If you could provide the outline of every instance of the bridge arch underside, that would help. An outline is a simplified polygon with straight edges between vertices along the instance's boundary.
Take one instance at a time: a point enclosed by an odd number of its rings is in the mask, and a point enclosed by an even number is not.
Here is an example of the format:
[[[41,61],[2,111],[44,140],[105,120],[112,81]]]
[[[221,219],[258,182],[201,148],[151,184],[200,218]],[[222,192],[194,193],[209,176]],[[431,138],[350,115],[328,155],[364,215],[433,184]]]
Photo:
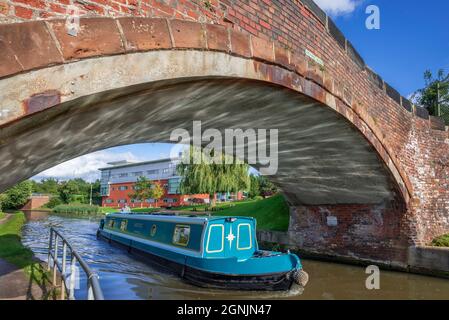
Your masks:
[[[283,190],[291,207],[290,225],[288,235],[290,244],[312,252],[396,263],[405,263],[408,239],[403,236],[404,218],[407,208],[396,180],[370,143],[348,120],[331,108],[298,92],[262,81],[213,74],[209,76],[181,77],[140,83],[107,90],[84,88],[78,97],[20,119],[3,127],[1,131],[0,160],[1,190],[55,165],[84,154],[110,147],[134,143],[157,142],[168,142],[173,129],[184,128],[191,132],[193,120],[202,121],[202,129],[251,128],[279,129],[279,166],[277,174],[270,178]],[[60,73],[78,73],[80,69],[57,66],[48,76],[57,81]],[[33,75],[17,85],[34,80]]]

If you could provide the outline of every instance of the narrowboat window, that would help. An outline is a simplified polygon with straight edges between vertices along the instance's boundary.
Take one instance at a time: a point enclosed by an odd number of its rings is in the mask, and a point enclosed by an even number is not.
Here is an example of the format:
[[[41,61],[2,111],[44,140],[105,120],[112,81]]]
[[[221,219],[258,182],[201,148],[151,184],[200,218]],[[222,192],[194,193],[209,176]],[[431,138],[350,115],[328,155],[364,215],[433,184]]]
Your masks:
[[[122,220],[120,224],[120,230],[122,231],[126,231],[127,226],[127,222],[129,221],[126,220]]]
[[[218,253],[223,251],[224,247],[224,227],[225,226],[216,224],[217,225],[212,225],[209,227],[208,238],[206,248],[206,252],[209,253]]]
[[[247,223],[243,223],[245,224],[240,224],[238,225],[237,234],[237,249],[240,250],[246,250],[251,249],[252,245],[251,230],[251,225]]]
[[[157,229],[157,227],[154,223],[151,228],[150,234],[153,238],[155,236]]]
[[[173,243],[177,245],[186,246],[188,245],[190,234],[190,226],[176,225],[175,228],[173,236]]]
[[[115,220],[111,219],[108,221],[108,227],[110,228],[114,228]]]

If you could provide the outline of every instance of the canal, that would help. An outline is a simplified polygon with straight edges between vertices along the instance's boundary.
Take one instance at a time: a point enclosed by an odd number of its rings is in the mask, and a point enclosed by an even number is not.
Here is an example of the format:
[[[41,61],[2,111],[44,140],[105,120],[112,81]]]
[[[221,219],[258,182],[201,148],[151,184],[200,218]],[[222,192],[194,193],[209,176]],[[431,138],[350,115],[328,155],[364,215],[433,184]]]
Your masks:
[[[52,216],[39,212],[27,212],[27,222],[23,230],[23,243],[33,251],[38,258],[45,260],[48,246],[49,228],[52,226],[60,230],[87,262],[100,276],[100,282],[106,299],[262,299],[416,299],[449,299],[449,280],[389,271],[381,271],[380,284],[380,290],[366,290],[365,285],[366,276],[364,268],[352,266],[308,260],[303,260],[304,267],[310,276],[310,281],[305,290],[287,293],[241,292],[203,289],[185,283],[177,277],[166,273],[153,267],[122,249],[111,245],[104,241],[97,240],[96,235],[98,224],[97,220],[80,219]],[[81,274],[80,287],[75,295],[80,298],[85,296],[85,280]]]

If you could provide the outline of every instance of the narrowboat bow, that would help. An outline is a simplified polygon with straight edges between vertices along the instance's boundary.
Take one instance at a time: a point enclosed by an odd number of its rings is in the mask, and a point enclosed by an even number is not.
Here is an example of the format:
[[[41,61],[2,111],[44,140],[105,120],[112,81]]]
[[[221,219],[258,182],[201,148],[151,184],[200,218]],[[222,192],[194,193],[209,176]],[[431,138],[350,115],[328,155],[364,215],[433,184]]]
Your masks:
[[[108,240],[122,244],[130,250],[142,253],[153,261],[170,269],[184,279],[198,286],[212,288],[244,290],[289,290],[293,286],[305,286],[308,280],[307,274],[303,271],[301,263],[297,255],[293,254],[259,250],[255,231],[256,225],[256,219],[245,217],[195,217],[171,216],[152,214],[110,214],[99,223],[98,235]]]

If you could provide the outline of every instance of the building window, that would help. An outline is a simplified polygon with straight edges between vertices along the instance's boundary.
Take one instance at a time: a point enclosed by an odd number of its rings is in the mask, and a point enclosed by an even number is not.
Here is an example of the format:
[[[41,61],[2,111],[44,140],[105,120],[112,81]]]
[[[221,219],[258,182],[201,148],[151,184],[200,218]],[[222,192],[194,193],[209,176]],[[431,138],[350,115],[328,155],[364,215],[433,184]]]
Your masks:
[[[139,199],[131,199],[131,203],[141,203],[141,200]]]
[[[180,180],[179,178],[175,178],[173,179],[169,179],[168,182],[168,189],[167,193],[170,194],[180,194],[179,187],[180,189]]]
[[[149,198],[150,199],[146,199],[145,202],[148,203],[155,203],[155,199]]]
[[[127,227],[127,225],[128,221],[126,220],[122,220],[120,224],[120,230],[122,231],[126,231]]]
[[[109,196],[109,185],[105,184],[107,185],[101,185],[101,189],[100,187],[101,191],[100,189],[101,196]]]
[[[183,246],[187,246],[189,241],[190,233],[190,226],[180,225],[176,225],[173,236],[173,244]]]
[[[118,203],[127,203],[127,200],[125,199],[120,199],[119,198]]]
[[[123,173],[119,174],[120,179],[121,178],[126,177],[128,177],[128,173]]]
[[[147,173],[149,175],[154,175],[159,173],[159,170],[158,169],[154,169],[152,170],[148,170]]]
[[[128,190],[128,186],[119,186],[119,190],[122,191]]]
[[[110,204],[114,202],[114,200],[112,199],[106,199],[106,203]]]
[[[139,176],[137,177],[143,176],[143,171],[138,171],[140,172],[136,172],[132,173],[135,175],[133,176]]]
[[[170,171],[169,170],[168,168],[164,168],[163,170],[162,168],[162,173],[165,174],[166,174]]]

